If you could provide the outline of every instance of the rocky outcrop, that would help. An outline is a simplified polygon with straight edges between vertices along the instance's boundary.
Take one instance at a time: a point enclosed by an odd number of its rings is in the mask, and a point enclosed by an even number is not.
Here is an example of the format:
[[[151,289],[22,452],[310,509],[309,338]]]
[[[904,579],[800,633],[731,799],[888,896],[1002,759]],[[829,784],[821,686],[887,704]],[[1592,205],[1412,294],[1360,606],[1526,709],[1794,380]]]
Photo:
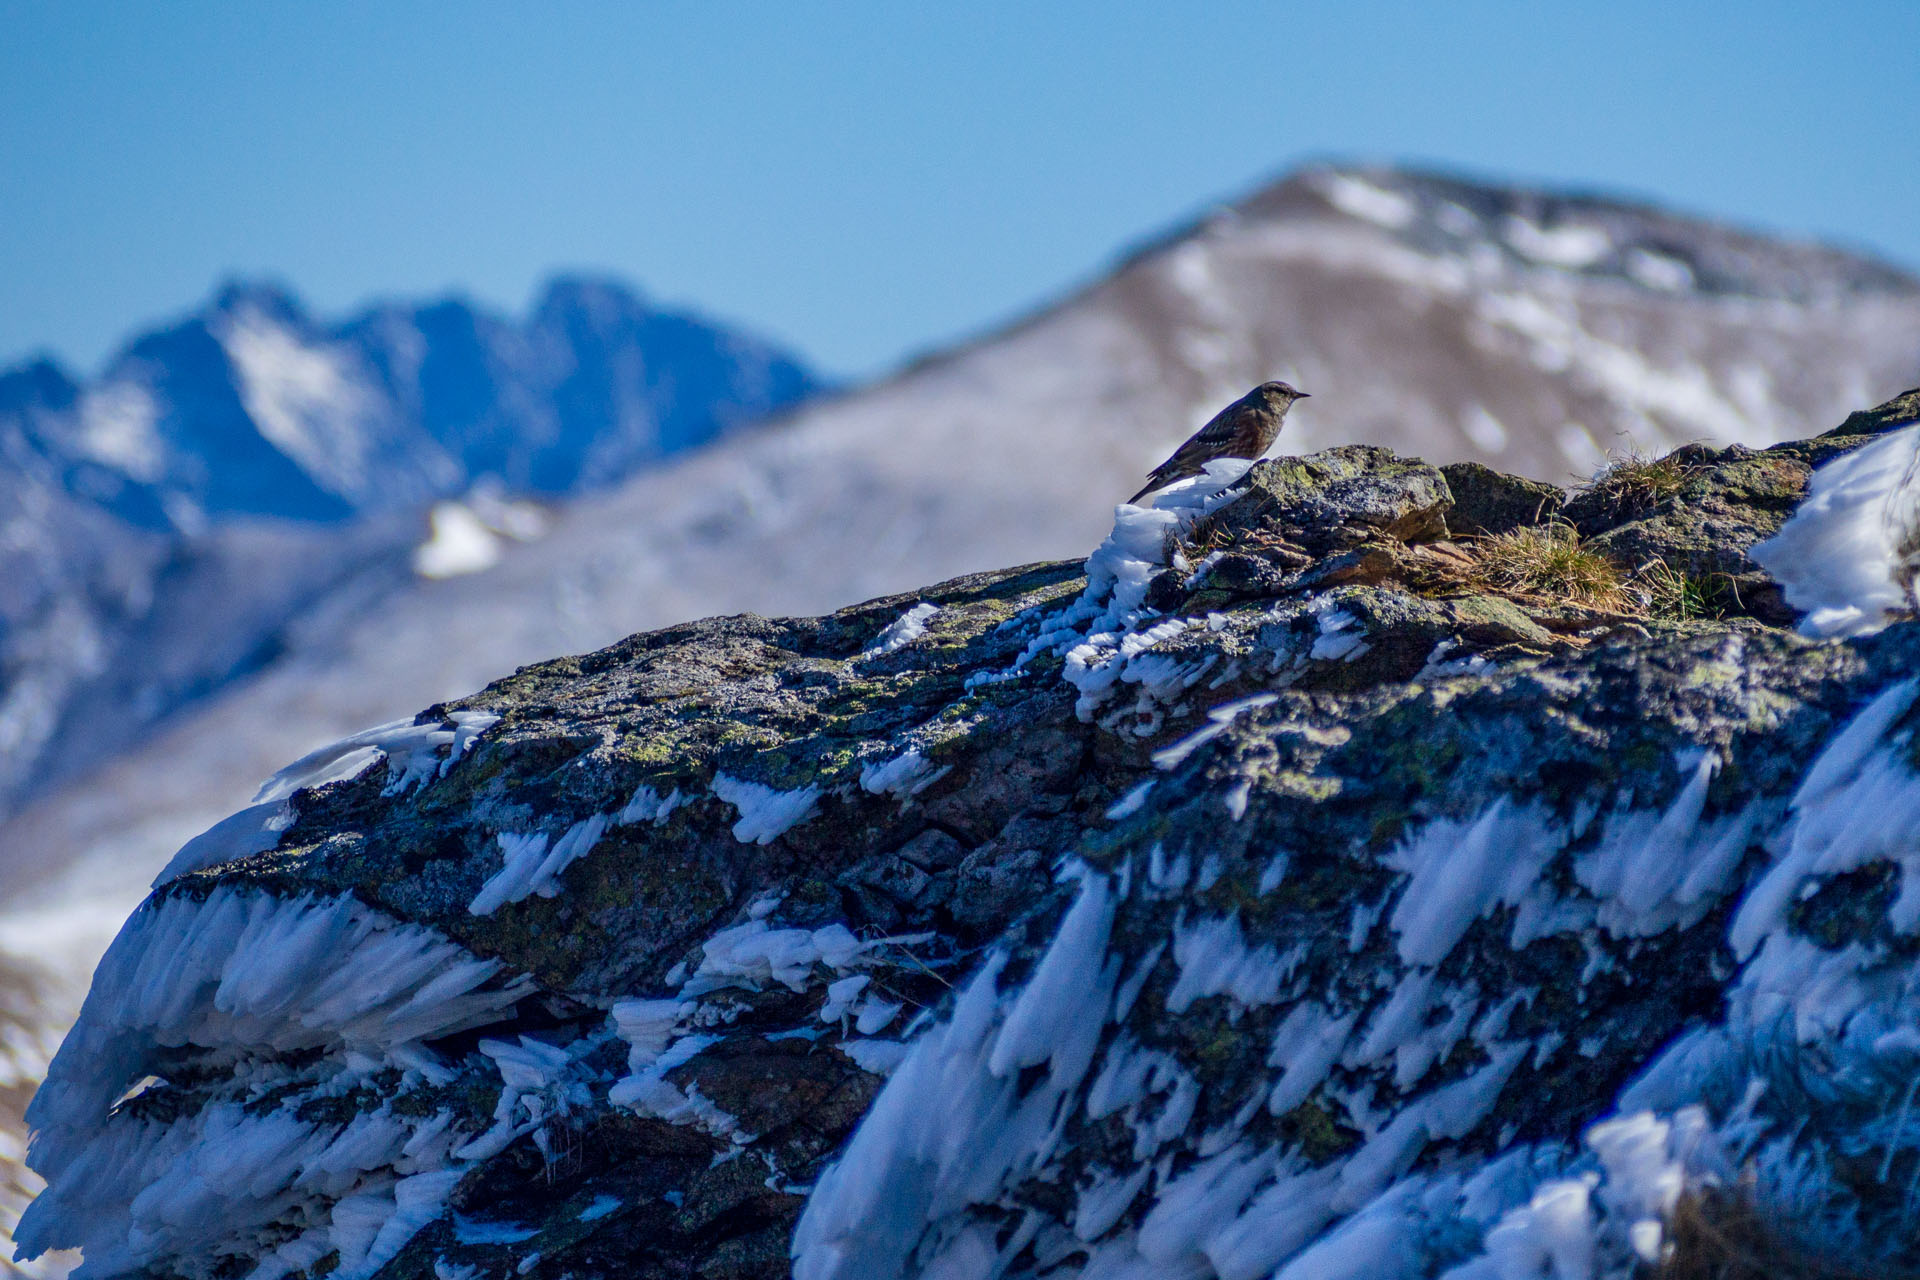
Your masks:
[[[1797,635],[1794,583],[1771,580],[1751,551],[1794,517],[1817,467],[1913,420],[1898,404],[1840,434],[1763,450],[1695,447],[1617,468],[1578,493],[1356,446],[1211,472],[1131,509],[1090,559],[968,577],[813,619],[709,619],[546,664],[295,765],[248,811],[187,847],[115,944],[33,1110],[33,1164],[50,1182],[19,1228],[25,1250],[79,1245],[94,1276],[1072,1276],[1617,1275],[1726,1233],[1670,1230],[1675,1222],[1764,1222],[1772,1258],[1813,1250],[1860,1268],[1917,1262],[1911,1187],[1920,1170],[1912,1081],[1920,1060],[1914,679],[1920,631],[1905,621],[1839,641]]]

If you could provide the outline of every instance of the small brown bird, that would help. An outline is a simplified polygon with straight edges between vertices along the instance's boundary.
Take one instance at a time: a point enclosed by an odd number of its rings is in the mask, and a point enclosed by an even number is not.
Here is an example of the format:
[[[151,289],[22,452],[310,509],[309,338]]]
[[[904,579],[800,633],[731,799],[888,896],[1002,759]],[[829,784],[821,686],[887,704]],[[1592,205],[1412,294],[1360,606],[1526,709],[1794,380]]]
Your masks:
[[[1278,380],[1261,384],[1219,412],[1149,474],[1149,483],[1128,501],[1136,504],[1141,497],[1176,481],[1201,474],[1207,462],[1221,458],[1257,459],[1268,449],[1280,431],[1287,411],[1296,399],[1308,398],[1308,394]]]

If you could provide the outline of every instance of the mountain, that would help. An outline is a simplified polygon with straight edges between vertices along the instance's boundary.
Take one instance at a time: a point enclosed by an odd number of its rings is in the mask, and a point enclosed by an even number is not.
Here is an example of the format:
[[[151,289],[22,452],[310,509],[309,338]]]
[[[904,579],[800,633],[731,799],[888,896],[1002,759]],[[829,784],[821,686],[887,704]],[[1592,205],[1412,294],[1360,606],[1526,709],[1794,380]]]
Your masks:
[[[285,290],[232,284],[189,318],[136,337],[88,384],[43,359],[0,375],[0,707],[0,808],[137,736],[141,727],[269,660],[282,644],[275,635],[315,597],[367,579],[400,580],[426,503],[479,488],[549,500],[607,485],[670,454],[703,444],[818,391],[821,383],[794,358],[761,340],[686,313],[655,308],[616,283],[568,277],[551,282],[525,319],[505,318],[460,300],[381,305],[336,325],[316,321]]]
[[[231,284],[187,320],[137,337],[85,388],[43,360],[0,377],[0,421],[12,421],[64,471],[65,485],[135,523],[187,529],[252,515],[332,522],[372,511],[413,507],[492,477],[514,493],[556,497],[616,480],[641,465],[711,440],[741,423],[793,404],[820,386],[795,359],[767,343],[687,314],[655,309],[617,283],[564,277],[550,283],[523,322],[456,300],[376,306],[340,324],[322,325],[278,287]]]
[[[810,618],[707,618],[525,667],[478,692],[307,756],[250,807],[178,854],[119,935],[29,1111],[44,1191],[17,1224],[23,1254],[80,1247],[90,1275],[147,1278],[899,1280],[1515,1280],[1542,1277],[1911,1275],[1920,1021],[1920,762],[1920,625],[1909,606],[1920,517],[1920,389],[1816,437],[1766,448],[1696,445],[1620,467],[1573,493],[1466,462],[1439,467],[1371,445],[1227,463],[1116,515],[1091,557],[971,575]]]
[[[131,591],[121,612],[153,620],[141,648],[178,646],[164,718],[119,722],[140,697],[105,684],[69,730],[94,744],[54,772],[23,769],[37,796],[0,828],[0,878],[12,909],[0,919],[0,950],[84,974],[152,874],[184,842],[245,801],[261,778],[313,748],[558,653],[593,651],[629,634],[716,612],[810,613],[996,565],[1084,555],[1110,528],[1114,503],[1201,421],[1252,383],[1277,375],[1313,393],[1291,416],[1277,449],[1291,455],[1361,441],[1440,461],[1475,460],[1557,483],[1590,473],[1608,447],[1659,451],[1691,438],[1758,445],[1803,435],[1920,379],[1920,280],[1858,254],[1786,242],[1628,202],[1524,190],[1406,171],[1330,167],[1305,170],[1146,247],[1082,290],[1005,329],[927,358],[870,387],[812,404],[553,505],[543,538],[503,542],[491,569],[424,580],[407,563],[418,520],[345,565],[295,534],[298,550],[220,557],[180,600],[229,601],[292,560],[308,575],[277,627],[222,637],[184,605],[163,619]],[[435,377],[394,374],[481,438],[511,397],[488,390],[463,401]],[[112,605],[115,565],[99,566],[100,597]],[[301,530],[355,527],[314,517]],[[238,517],[206,516],[216,533]]]

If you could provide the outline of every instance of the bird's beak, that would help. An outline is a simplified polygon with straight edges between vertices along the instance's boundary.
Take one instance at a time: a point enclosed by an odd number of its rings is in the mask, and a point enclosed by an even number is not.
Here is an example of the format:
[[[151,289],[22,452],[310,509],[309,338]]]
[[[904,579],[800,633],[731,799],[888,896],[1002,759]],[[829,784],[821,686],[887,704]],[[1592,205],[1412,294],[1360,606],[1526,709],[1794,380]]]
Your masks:
[[[1295,394],[1295,398],[1311,398],[1310,393],[1296,392]]]

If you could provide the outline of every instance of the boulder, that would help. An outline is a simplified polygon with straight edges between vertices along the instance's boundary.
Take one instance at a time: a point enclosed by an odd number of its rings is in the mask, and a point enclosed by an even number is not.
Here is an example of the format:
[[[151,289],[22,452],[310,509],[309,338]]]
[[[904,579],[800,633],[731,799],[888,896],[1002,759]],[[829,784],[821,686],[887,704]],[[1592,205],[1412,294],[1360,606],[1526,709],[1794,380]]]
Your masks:
[[[537,666],[293,766],[229,832],[189,846],[117,940],[32,1109],[32,1163],[50,1184],[19,1225],[23,1252],[80,1246],[92,1276],[261,1277],[1223,1277],[1624,1275],[1733,1248],[1866,1270],[1920,1262],[1911,1208],[1920,1167],[1920,942],[1919,628],[1906,620],[1842,639],[1810,639],[1750,551],[1791,518],[1815,468],[1870,439],[1859,432],[1766,450],[1683,448],[1656,479],[1558,490],[1360,448],[1211,469],[1144,508],[1120,507],[1113,536],[1088,559],[971,576],[813,619],[712,618]],[[1483,570],[1490,541],[1553,523],[1617,570],[1622,606],[1499,586]],[[1710,602],[1643,589],[1647,561],[1730,585]]]

